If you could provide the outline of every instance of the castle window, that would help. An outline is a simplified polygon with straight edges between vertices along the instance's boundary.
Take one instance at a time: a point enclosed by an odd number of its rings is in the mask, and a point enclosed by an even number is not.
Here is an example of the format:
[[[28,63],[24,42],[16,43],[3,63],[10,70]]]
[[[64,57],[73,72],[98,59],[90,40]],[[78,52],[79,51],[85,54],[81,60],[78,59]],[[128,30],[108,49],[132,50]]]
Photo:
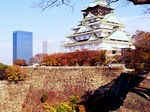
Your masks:
[[[80,36],[79,38],[78,36],[78,40],[81,40]]]
[[[83,39],[86,39],[86,36],[84,36]]]
[[[98,25],[95,26],[96,28],[97,29],[101,27]]]

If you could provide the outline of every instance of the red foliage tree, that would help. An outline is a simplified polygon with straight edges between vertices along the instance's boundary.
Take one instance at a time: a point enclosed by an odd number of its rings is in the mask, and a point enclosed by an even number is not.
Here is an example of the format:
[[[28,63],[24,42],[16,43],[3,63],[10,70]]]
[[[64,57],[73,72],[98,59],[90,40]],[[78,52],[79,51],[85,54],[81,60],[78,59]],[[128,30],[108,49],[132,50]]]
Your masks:
[[[28,66],[28,63],[23,59],[16,59],[13,64],[13,65],[24,66]]]
[[[91,63],[94,62],[93,65],[101,65],[105,64],[106,58],[106,51],[104,50],[98,50],[100,51],[95,51],[95,52],[92,58],[93,59]]]
[[[45,56],[43,60],[43,64],[44,62],[46,66],[67,66],[65,65],[70,66],[77,66],[75,65],[83,66],[87,65],[90,66],[101,65],[105,63],[105,54],[106,52],[105,51],[87,50],[85,49],[80,51],[78,50],[74,52],[64,53],[58,53]]]
[[[111,58],[115,59],[110,63],[121,63],[122,59],[122,55],[116,55]]]
[[[150,72],[150,32],[138,31],[137,32],[133,37],[132,37],[135,42],[134,44],[135,46],[135,50],[127,50],[125,53],[125,62],[129,68],[135,69],[136,74],[137,73],[141,73],[141,71]]]
[[[84,49],[81,51],[76,52],[78,53],[77,57],[78,59],[78,63],[80,66],[85,65],[89,65],[89,58],[92,58],[88,56],[90,56],[90,51],[89,51],[85,49]]]
[[[60,64],[60,59],[62,58],[59,58],[63,55],[60,53],[54,53],[56,54],[46,55],[43,59],[43,63],[47,66],[59,66]]]
[[[62,63],[65,65],[72,66],[80,65],[78,66],[86,65],[90,65],[89,62],[89,58],[91,53],[90,52],[90,51],[83,49],[85,50],[78,51],[80,50],[78,50],[74,52],[66,53],[63,55],[61,61],[62,59]]]
[[[60,58],[60,65],[62,66],[66,65],[71,66],[75,66],[78,60],[77,59],[77,53],[75,52],[69,52],[71,53],[66,53],[62,54],[62,56]]]

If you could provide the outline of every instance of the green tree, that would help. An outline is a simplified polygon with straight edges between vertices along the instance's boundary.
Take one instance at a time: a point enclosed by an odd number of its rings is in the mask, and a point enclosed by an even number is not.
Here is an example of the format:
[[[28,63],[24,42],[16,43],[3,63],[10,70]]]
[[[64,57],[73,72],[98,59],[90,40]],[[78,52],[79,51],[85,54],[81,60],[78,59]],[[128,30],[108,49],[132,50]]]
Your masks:
[[[2,63],[0,63],[0,80],[4,80],[5,78],[5,77],[4,73],[8,66]]]
[[[8,66],[2,63],[0,63],[0,71],[4,72]]]

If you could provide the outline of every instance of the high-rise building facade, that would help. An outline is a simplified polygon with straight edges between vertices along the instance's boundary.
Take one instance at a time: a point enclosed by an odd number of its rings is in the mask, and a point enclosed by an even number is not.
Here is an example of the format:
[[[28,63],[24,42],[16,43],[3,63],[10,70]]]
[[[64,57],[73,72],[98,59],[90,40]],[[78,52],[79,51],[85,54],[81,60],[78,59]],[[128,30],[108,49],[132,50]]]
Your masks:
[[[14,31],[13,34],[13,62],[17,59],[24,59],[28,64],[30,59],[33,55],[33,36],[32,32],[22,31]]]
[[[47,41],[43,41],[43,53],[46,54],[52,54],[52,52],[53,48],[51,47],[53,47],[52,42],[53,41],[48,40]]]

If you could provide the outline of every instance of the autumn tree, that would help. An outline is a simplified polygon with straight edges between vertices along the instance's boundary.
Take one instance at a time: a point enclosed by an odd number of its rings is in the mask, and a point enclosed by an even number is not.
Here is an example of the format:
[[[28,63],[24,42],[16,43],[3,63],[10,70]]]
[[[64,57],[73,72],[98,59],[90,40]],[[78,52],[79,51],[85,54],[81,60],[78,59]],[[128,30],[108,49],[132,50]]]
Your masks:
[[[2,63],[0,63],[0,80],[4,80],[5,78],[5,74],[4,76],[5,70],[6,70],[8,66]]]
[[[77,52],[77,56],[78,64],[81,66],[85,65],[92,66],[105,64],[103,63],[106,61],[105,58],[106,60],[105,55],[105,51],[91,50],[84,49],[82,50],[81,50]]]
[[[23,59],[16,59],[13,64],[13,65],[24,66],[28,66],[28,63]]]
[[[63,55],[60,53],[53,53],[55,54],[48,55],[44,57],[43,61],[44,65],[49,66],[60,66],[60,62],[61,58],[59,58]]]
[[[47,66],[78,66],[76,65],[81,66],[86,66],[84,65],[88,66],[103,65],[105,63],[106,59],[105,53],[106,53],[105,51],[101,51],[91,50],[84,49],[82,50],[78,50],[73,52],[65,53],[57,53],[45,56],[43,60],[43,63]]]
[[[22,81],[25,80],[25,71],[19,66],[15,65],[13,66],[9,66],[5,71],[5,75],[7,80],[10,81],[14,81],[16,84],[18,81]]]
[[[44,64],[43,63],[43,60],[45,56],[46,58],[47,54],[41,53],[37,54],[33,57],[31,58],[30,59],[30,63],[32,64],[36,63],[40,65]]]
[[[65,53],[61,58],[61,62],[62,64],[61,65],[75,66],[78,65],[80,66],[85,65],[90,65],[89,62],[89,57],[91,57],[90,54],[91,54],[89,50],[84,49],[82,50],[77,50],[73,52]]]
[[[76,50],[75,52],[65,53],[63,53],[61,57],[59,58],[61,58],[60,61],[60,65],[63,66],[67,65],[68,66],[75,66],[77,63],[78,62],[77,55],[78,54]]]
[[[1,63],[0,64],[0,71],[4,72],[7,68],[8,66],[8,65]]]
[[[105,50],[99,50],[95,52],[94,55],[91,57],[92,58],[91,63],[93,63],[93,65],[104,65],[106,63],[106,51]],[[93,62],[94,62],[94,63]]]
[[[129,68],[135,69],[136,74],[137,73],[140,73],[144,71],[145,72],[147,73],[150,72],[150,32],[138,31],[137,32],[133,37],[132,37],[134,41],[135,49],[133,50],[127,50],[125,53],[125,62]]]

